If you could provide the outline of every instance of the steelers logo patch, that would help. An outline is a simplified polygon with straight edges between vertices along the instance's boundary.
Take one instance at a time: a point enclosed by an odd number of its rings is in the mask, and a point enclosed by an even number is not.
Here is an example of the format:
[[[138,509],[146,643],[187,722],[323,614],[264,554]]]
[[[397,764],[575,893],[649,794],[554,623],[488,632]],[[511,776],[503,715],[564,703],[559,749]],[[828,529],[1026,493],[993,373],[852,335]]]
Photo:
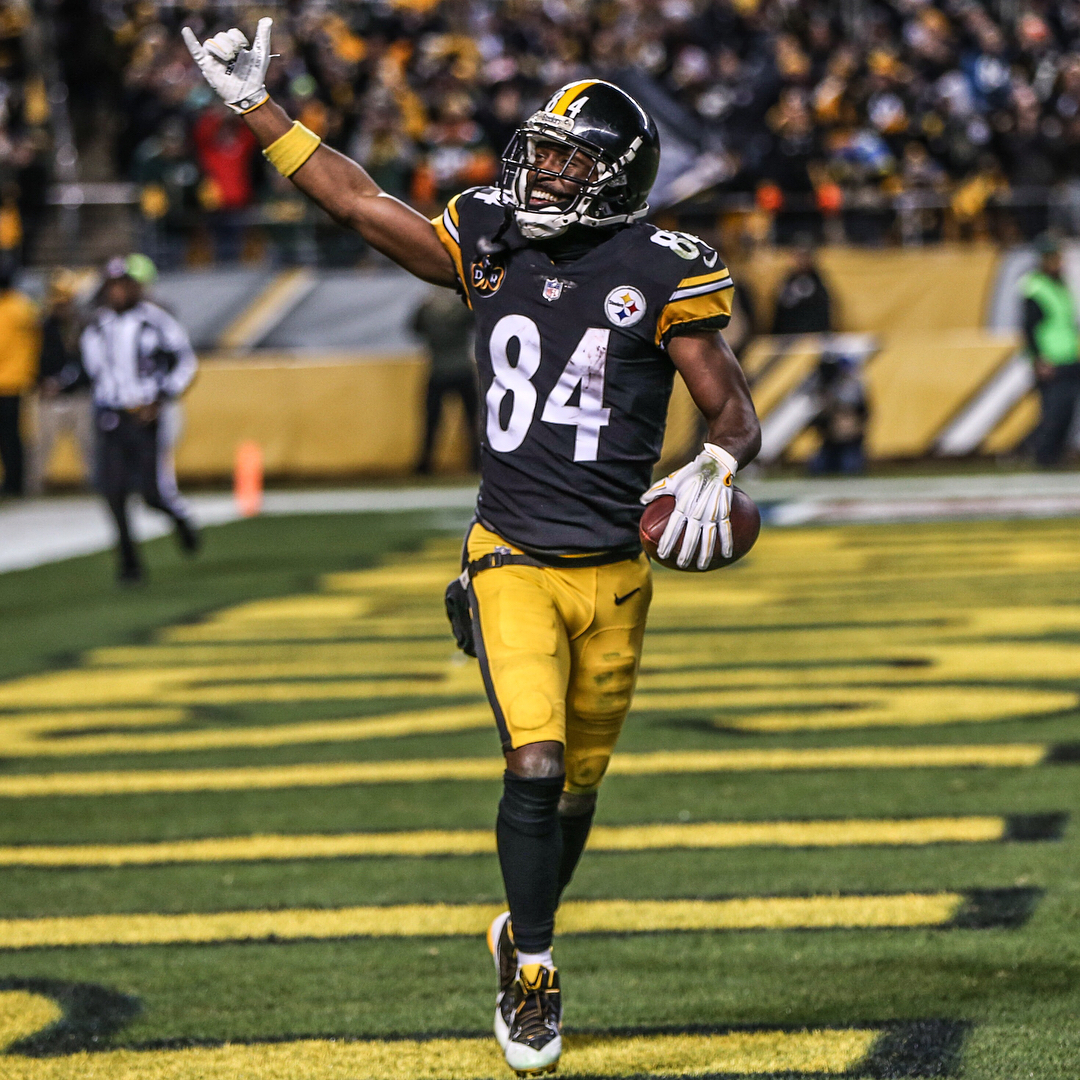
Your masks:
[[[631,286],[619,286],[608,294],[605,300],[605,313],[609,321],[617,327],[630,327],[637,323],[644,317],[646,309],[646,300],[642,293],[637,289]]]

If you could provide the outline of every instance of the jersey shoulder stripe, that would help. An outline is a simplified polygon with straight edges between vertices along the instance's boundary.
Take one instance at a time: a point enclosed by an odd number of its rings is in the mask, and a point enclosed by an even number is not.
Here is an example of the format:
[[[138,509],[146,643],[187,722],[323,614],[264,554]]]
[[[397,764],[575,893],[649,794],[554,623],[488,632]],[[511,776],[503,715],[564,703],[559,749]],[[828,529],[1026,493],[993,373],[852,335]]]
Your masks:
[[[657,319],[655,341],[657,345],[665,344],[675,327],[687,329],[691,326],[702,329],[723,329],[730,320],[732,310],[733,284],[728,274],[722,279],[687,289],[677,289],[664,307]]]
[[[466,301],[471,309],[466,280],[464,273],[459,231],[460,215],[457,205],[461,193],[451,198],[442,215],[429,219],[440,241],[451,256],[457,276],[464,292]]]
[[[722,281],[725,279],[730,279],[730,273],[725,265],[720,264],[718,269],[713,270],[708,273],[682,279],[678,284],[676,291]]]
[[[676,301],[719,291],[733,287],[733,282],[729,274],[715,282],[706,283],[687,288],[681,287],[674,292],[669,299],[669,303]]]
[[[460,219],[460,212],[457,205],[461,196],[460,194],[452,197],[444,211],[443,217],[448,229],[456,240],[459,239],[458,231]]]

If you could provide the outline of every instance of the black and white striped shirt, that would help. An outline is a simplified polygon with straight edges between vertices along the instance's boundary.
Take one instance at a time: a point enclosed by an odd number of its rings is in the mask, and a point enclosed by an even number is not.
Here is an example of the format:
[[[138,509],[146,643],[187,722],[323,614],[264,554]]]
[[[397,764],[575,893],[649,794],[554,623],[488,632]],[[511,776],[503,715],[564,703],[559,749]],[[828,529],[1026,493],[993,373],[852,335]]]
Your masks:
[[[102,408],[131,409],[181,395],[191,383],[197,370],[197,359],[186,333],[174,317],[155,304],[144,300],[123,312],[118,313],[109,308],[100,308],[82,334],[81,345],[83,364],[93,383],[95,404]]]

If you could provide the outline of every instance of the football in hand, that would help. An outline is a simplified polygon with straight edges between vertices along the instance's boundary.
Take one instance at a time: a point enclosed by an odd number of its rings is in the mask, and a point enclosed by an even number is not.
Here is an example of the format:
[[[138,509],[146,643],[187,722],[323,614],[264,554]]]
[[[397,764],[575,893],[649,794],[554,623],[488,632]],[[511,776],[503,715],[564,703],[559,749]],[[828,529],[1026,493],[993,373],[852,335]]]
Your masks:
[[[715,552],[707,570],[715,570],[732,564],[749,552],[758,538],[760,527],[760,513],[754,501],[739,488],[734,486],[730,515],[734,550],[731,559],[721,556],[719,534],[717,538]],[[682,530],[668,559],[660,559],[657,554],[657,547],[675,505],[675,497],[671,495],[661,495],[646,506],[640,521],[639,531],[642,545],[650,558],[671,569],[679,569],[691,572],[699,572],[696,553],[689,566],[679,568],[676,563],[683,534]]]

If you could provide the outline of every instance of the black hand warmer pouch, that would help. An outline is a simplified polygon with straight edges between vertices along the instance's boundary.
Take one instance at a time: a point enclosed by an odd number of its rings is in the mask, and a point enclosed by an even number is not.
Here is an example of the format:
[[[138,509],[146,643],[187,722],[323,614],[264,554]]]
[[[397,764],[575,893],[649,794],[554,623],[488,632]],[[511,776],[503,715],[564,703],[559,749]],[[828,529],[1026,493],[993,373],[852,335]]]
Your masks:
[[[467,656],[477,657],[467,591],[459,578],[455,578],[448,585],[445,594],[445,607],[457,645]]]

